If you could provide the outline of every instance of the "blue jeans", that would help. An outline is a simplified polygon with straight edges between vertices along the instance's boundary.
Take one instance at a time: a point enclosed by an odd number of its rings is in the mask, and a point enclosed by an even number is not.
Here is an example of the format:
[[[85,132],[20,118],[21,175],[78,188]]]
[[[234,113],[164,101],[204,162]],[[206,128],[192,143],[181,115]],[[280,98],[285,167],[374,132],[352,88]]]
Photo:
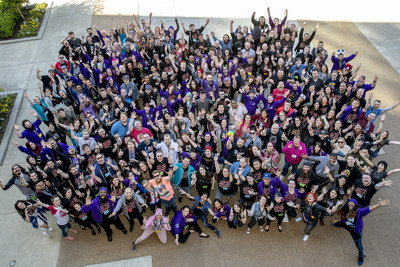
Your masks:
[[[176,201],[176,197],[174,196],[173,198],[168,201],[166,200],[161,199],[161,202],[164,207],[166,210],[165,214],[169,214],[171,210],[175,213],[177,209]]]
[[[196,219],[201,219],[203,223],[204,227],[208,228],[214,231],[215,231],[216,228],[212,225],[208,223],[207,216],[208,215],[204,215],[198,216],[194,215],[194,217],[198,218]]]
[[[285,164],[282,171],[282,175],[285,176],[287,175],[289,170],[290,166],[292,167],[292,173],[294,173],[297,169],[299,164],[293,164],[293,165],[286,161],[286,158],[285,160]]]
[[[64,225],[58,225],[57,223],[58,227],[62,230],[62,235],[63,237],[67,237],[68,235],[68,228],[71,228],[71,224],[69,223],[68,223]]]

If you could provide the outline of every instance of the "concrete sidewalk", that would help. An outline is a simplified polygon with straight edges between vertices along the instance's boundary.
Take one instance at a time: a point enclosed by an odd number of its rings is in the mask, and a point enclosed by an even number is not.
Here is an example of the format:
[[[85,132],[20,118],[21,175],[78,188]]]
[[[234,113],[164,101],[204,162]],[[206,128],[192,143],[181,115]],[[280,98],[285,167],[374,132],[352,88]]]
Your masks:
[[[304,224],[284,224],[285,231],[279,234],[275,228],[268,234],[260,236],[254,228],[249,238],[242,229],[234,231],[222,226],[223,239],[219,240],[214,236],[208,241],[195,237],[187,244],[176,247],[170,238],[168,245],[162,247],[154,236],[142,245],[135,256],[153,255],[154,266],[175,265],[184,262],[175,255],[187,255],[185,262],[191,260],[187,266],[206,266],[237,265],[245,262],[265,264],[266,260],[272,259],[282,266],[331,265],[337,261],[336,256],[340,256],[342,266],[355,265],[354,247],[347,233],[340,230],[334,230],[318,227],[308,242],[304,244],[301,238]],[[80,230],[75,242],[60,241],[60,232],[52,216],[48,214],[51,227],[55,229],[50,240],[43,237],[42,233],[23,221],[13,208],[15,201],[22,198],[20,192],[14,187],[7,191],[0,190],[0,221],[2,229],[2,237],[0,241],[0,266],[8,266],[11,260],[16,260],[16,266],[55,266],[58,260],[59,266],[74,266],[133,257],[129,249],[134,235],[123,236],[119,232],[111,244],[106,243],[104,233],[93,238],[88,231],[84,233]],[[50,65],[56,63],[61,41],[71,29],[78,37],[86,33],[86,28],[92,24],[93,5],[91,0],[55,0],[43,40],[0,46],[0,70],[3,74],[0,78],[0,85],[7,90],[19,89],[26,90],[30,98],[39,94],[37,87],[36,69],[40,67],[45,75]],[[387,106],[400,98],[399,92],[393,88],[399,88],[399,69],[395,62],[400,62],[398,48],[390,45],[398,39],[400,28],[388,24],[356,24],[333,23],[320,28],[315,40],[324,39],[332,52],[344,43],[348,51],[359,49],[360,54],[356,61],[365,63],[363,70],[369,82],[376,73],[382,77],[374,93],[382,99],[383,106]],[[393,249],[399,243],[395,234],[400,230],[398,224],[391,224],[400,218],[400,196],[396,193],[400,188],[395,176],[395,184],[389,189],[382,190],[375,198],[391,198],[391,207],[379,209],[367,218],[364,243],[368,257],[365,262],[367,266],[381,265],[386,266],[395,266],[399,257]],[[189,4],[180,0],[164,2],[132,0],[127,6],[125,0],[99,0],[97,13],[131,14],[135,13],[139,2],[140,14],[148,14],[152,9],[154,16],[170,15],[163,20],[169,25],[173,25],[173,16],[186,16],[180,21],[193,22],[197,25],[204,24],[204,19],[189,19],[190,16],[206,16],[209,9],[201,11],[194,8],[188,14]],[[214,4],[222,7],[213,15],[219,17],[227,15],[240,18],[235,20],[235,24],[251,25],[249,18],[256,4],[262,7],[255,16],[266,15],[266,2],[256,0],[253,6],[229,5],[237,7],[225,13],[223,6],[229,3],[224,1],[219,2],[207,0],[205,6]],[[0,167],[0,171],[3,182],[7,182],[11,174],[11,166],[16,163],[25,164],[25,156],[11,145],[8,150],[5,165]],[[229,31],[229,19],[213,18],[205,32],[215,31],[218,37]],[[390,112],[386,123],[393,140],[400,140],[400,134],[395,123],[399,121],[400,112],[396,110]],[[381,158],[389,162],[390,169],[396,168],[397,160],[393,155],[399,151],[399,147],[388,147],[388,155]],[[25,100],[19,113],[18,124],[25,118],[34,119],[30,114],[32,109]],[[110,18],[99,16],[96,22],[99,28],[109,29]],[[283,17],[284,7],[271,3],[272,16]],[[310,9],[307,13],[303,9],[302,14],[310,19],[317,19]],[[294,10],[289,10],[289,18],[299,18]],[[377,51],[383,54],[389,61],[394,69],[381,56]],[[88,252],[83,248],[94,247],[98,249]],[[305,27],[311,29],[316,22],[312,22]],[[321,254],[315,258],[314,248]],[[335,9],[340,8],[340,4],[335,3]],[[223,246],[232,243],[232,248]],[[353,17],[359,21],[364,21],[359,17]],[[140,234],[136,228],[134,236]],[[81,260],[84,251],[86,258]],[[350,14],[359,16],[359,12]],[[159,24],[159,18],[153,24]],[[260,249],[253,249],[256,244]],[[374,15],[374,19],[382,18]],[[352,34],[357,36],[351,39]]]
[[[91,23],[93,8],[91,0],[55,0],[42,40],[4,45],[0,45],[0,73],[0,86],[6,90],[27,90],[28,96],[32,99],[35,95],[39,95],[36,76],[36,69],[40,68],[45,75],[51,64],[56,64],[58,52],[61,47],[60,42],[72,29],[78,37],[86,33],[86,29]],[[13,186],[7,191],[0,190],[0,223],[2,230],[0,242],[0,266],[9,266],[10,261],[15,260],[15,266],[56,266],[60,245],[61,234],[51,213],[46,213],[51,227],[54,229],[50,240],[44,237],[40,230],[35,230],[30,224],[24,222],[14,209],[14,204],[16,200],[24,198],[17,188]],[[25,167],[25,161],[26,155],[22,153],[14,146],[10,144],[4,163],[0,168],[0,176],[5,184],[11,176],[11,165],[17,163]],[[32,109],[27,101],[23,100],[24,102],[19,112],[17,122],[19,125],[24,118],[33,119],[31,114]],[[16,140],[22,145],[25,141],[14,136],[11,140]],[[50,0],[45,0],[50,4]]]

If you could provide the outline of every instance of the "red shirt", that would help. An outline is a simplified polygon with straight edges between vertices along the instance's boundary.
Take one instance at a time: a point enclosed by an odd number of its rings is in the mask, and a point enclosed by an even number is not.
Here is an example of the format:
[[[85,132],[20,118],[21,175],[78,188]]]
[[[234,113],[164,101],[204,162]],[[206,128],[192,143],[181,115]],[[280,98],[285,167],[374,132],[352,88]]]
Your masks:
[[[132,137],[135,139],[138,144],[143,141],[144,141],[143,136],[143,135],[147,133],[151,137],[153,136],[150,130],[144,127],[141,127],[143,128],[139,131],[136,130],[136,128],[133,129],[131,133]]]
[[[280,92],[278,88],[277,88],[273,90],[274,101],[278,101],[282,99],[286,93],[288,90],[289,92],[289,90],[285,88],[281,91]],[[284,104],[284,102],[282,102],[282,104],[278,107],[282,107]]]

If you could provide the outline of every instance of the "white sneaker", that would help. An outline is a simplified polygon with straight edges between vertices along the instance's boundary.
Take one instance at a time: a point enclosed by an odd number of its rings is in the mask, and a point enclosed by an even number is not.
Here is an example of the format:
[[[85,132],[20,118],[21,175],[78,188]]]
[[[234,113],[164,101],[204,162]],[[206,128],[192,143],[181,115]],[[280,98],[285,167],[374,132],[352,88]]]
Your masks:
[[[49,227],[46,229],[50,232],[54,231],[53,230],[53,229]]]
[[[306,235],[303,237],[303,241],[307,241],[309,236],[310,235]]]
[[[43,232],[43,236],[44,235],[49,239],[51,237],[50,234],[47,230],[44,230]]]

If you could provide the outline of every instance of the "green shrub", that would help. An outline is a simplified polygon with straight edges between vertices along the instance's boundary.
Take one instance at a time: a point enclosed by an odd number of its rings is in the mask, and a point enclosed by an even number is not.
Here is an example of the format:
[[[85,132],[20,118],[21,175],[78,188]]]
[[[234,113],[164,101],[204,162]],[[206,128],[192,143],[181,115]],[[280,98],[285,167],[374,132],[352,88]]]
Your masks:
[[[19,15],[15,11],[14,9],[4,7],[0,7],[0,38],[7,38],[12,36],[16,23],[17,20]]]

